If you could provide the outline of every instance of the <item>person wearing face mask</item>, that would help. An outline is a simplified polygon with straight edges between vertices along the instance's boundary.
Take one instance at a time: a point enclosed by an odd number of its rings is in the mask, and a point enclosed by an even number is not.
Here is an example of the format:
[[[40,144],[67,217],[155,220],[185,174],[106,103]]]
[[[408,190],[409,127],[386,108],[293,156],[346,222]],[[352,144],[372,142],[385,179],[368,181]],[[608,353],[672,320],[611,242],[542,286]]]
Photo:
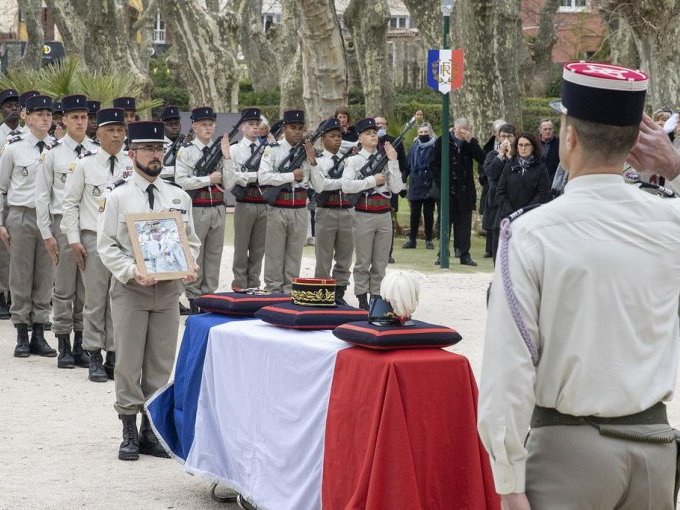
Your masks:
[[[407,249],[416,248],[418,230],[422,211],[424,218],[426,249],[434,249],[433,234],[435,200],[431,193],[434,180],[430,167],[430,154],[433,149],[436,138],[429,123],[422,123],[418,130],[418,137],[411,147],[408,156],[408,198],[410,206],[410,218],[409,239],[403,244],[402,248]]]
[[[103,263],[113,276],[110,293],[112,315],[116,325],[115,336],[117,359],[115,370],[115,408],[123,424],[122,441],[118,453],[119,460],[137,460],[141,453],[164,458],[168,457],[151,428],[148,417],[143,410],[143,403],[169,380],[174,362],[180,318],[177,303],[184,288],[179,280],[157,281],[153,276],[141,274],[135,263],[129,232],[126,223],[119,220],[131,214],[164,211],[177,211],[181,214],[189,245],[194,261],[198,256],[200,242],[193,227],[191,199],[181,188],[165,181],[159,177],[162,170],[164,131],[163,122],[133,122],[128,125],[130,148],[128,155],[134,163],[134,172],[128,180],[117,182],[104,205],[98,224],[97,249]],[[198,276],[195,264],[185,281],[190,282]],[[142,412],[141,428],[137,429],[137,415]],[[168,238],[163,240],[168,246],[176,240]]]

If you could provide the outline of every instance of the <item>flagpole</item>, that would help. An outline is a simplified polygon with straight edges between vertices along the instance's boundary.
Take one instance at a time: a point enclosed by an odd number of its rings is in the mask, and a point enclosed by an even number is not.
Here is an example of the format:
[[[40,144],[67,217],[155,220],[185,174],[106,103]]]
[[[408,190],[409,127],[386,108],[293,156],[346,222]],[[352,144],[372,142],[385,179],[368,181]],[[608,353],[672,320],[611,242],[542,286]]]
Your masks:
[[[441,167],[440,208],[439,212],[440,220],[440,268],[445,269],[449,269],[449,243],[450,211],[449,207],[450,197],[449,189],[450,183],[449,152],[449,129],[450,91],[442,95],[442,105],[441,154]],[[441,9],[443,16],[443,49],[449,49],[449,44],[448,38],[450,25],[450,16],[453,8],[454,0],[442,0],[441,5]]]

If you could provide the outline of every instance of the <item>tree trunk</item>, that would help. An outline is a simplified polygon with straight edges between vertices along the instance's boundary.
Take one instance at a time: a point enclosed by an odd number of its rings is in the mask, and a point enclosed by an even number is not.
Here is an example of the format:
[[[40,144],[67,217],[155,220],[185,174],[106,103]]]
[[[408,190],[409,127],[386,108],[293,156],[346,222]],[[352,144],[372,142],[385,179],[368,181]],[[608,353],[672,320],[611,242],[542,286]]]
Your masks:
[[[522,24],[519,13],[519,0],[497,0],[491,39],[493,44],[494,75],[491,81],[494,91],[494,100],[497,106],[497,111],[501,112],[504,118],[518,126],[522,123],[521,83],[519,70],[522,59],[521,49],[523,45]],[[487,126],[495,119],[486,117]],[[477,125],[481,129],[483,125]]]
[[[309,125],[316,126],[323,119],[333,116],[336,108],[347,104],[348,83],[347,68],[343,41],[333,0],[299,0],[299,8],[302,15],[300,23],[303,87],[303,97]]]
[[[187,80],[191,103],[195,106],[210,105],[218,112],[238,111],[238,96],[239,70],[236,57],[238,41],[236,17],[230,11],[217,14],[210,11],[198,0],[164,0],[158,3],[162,16],[172,28],[178,64],[181,68],[181,73]]]
[[[240,21],[240,44],[253,88],[256,92],[273,90],[279,87],[279,75],[276,54],[274,50],[274,43],[281,32],[280,27],[272,26],[266,34],[262,22],[262,0],[236,0],[235,10]]]
[[[365,98],[366,114],[391,117],[394,107],[394,87],[390,69],[386,54],[386,39],[390,14],[389,7],[386,0],[351,0],[344,14],[344,23],[350,31],[357,58]]]
[[[279,43],[276,49],[276,60],[279,64],[280,88],[280,113],[288,109],[304,109],[302,78],[302,53],[299,34],[299,24],[300,14],[298,5],[296,0],[282,0],[282,23],[280,35],[276,37]]]
[[[555,19],[560,4],[560,0],[546,0],[540,11],[538,32],[533,42],[528,49],[528,54],[522,65],[524,81],[523,88],[528,95],[534,97],[544,96],[551,83],[556,77],[556,67],[552,58],[552,52],[557,39]],[[520,40],[518,48],[525,46],[524,40]]]
[[[440,48],[442,43],[442,35],[443,27],[442,14],[439,6],[439,2],[418,0],[404,0],[403,2],[407,8],[413,21],[417,27],[420,36],[425,47],[431,49]]]
[[[24,54],[18,65],[27,69],[39,69],[42,63],[42,59],[44,40],[44,34],[42,24],[42,0],[19,0],[19,6],[26,24],[28,39],[25,48]]]
[[[76,10],[71,1],[57,0],[45,0],[46,4],[51,10],[63,42],[66,55],[72,58],[77,58],[82,65],[85,65],[84,48],[84,43],[86,36],[85,26],[81,21],[75,22],[80,14]]]
[[[599,12],[608,29],[607,40],[607,45],[609,48],[609,61],[615,64],[625,66],[636,68],[640,67],[640,59],[636,47],[634,34],[628,22],[622,17],[618,11],[603,9],[601,3],[599,6]]]

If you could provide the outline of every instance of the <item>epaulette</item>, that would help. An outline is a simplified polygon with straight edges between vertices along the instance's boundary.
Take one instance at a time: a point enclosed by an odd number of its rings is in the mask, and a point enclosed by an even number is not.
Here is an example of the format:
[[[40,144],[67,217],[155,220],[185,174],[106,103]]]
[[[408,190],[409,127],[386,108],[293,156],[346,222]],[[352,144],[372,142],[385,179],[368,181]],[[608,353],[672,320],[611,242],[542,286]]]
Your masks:
[[[14,137],[18,135],[23,135],[24,133],[24,132],[18,129],[14,129],[16,130],[13,130],[8,133],[8,137]]]
[[[178,188],[183,189],[182,186],[175,182],[170,181],[163,179],[162,178],[163,182],[164,182],[169,185],[174,186]]]
[[[239,143],[239,141],[232,141],[230,142],[230,146],[231,146],[235,145]]]
[[[96,154],[98,151],[98,149],[94,148],[92,149],[90,149],[84,152],[79,155],[79,159],[80,159]]]
[[[275,141],[275,142],[268,143],[267,145],[270,147],[278,147],[280,144],[279,143]]]
[[[100,142],[96,139],[89,139],[89,143],[90,142],[95,145],[100,146]]]
[[[51,150],[61,144],[61,140],[55,140],[55,141],[47,145],[46,148]]]
[[[113,190],[118,187],[124,184],[129,181],[126,179],[118,179],[120,180],[116,181],[108,186],[109,190]]]
[[[191,140],[190,142],[186,142],[181,145],[181,147],[188,147],[192,145],[192,144]]]
[[[22,134],[18,134],[14,136],[8,136],[6,143],[9,144],[16,143],[14,142],[20,141],[23,139],[23,135]]]
[[[315,150],[315,157],[318,158],[322,156],[323,155],[323,151],[321,151]]]
[[[526,213],[538,207],[543,204],[538,203],[536,204],[532,204],[519,209],[507,216],[507,219],[511,222],[515,220]]]

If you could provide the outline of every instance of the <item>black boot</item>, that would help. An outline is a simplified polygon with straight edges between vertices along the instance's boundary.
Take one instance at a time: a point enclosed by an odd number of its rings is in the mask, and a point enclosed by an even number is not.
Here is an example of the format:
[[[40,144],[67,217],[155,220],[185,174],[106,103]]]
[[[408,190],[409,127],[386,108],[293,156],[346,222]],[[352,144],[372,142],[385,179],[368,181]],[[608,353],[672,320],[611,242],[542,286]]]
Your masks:
[[[119,416],[123,424],[122,436],[123,440],[120,445],[118,453],[118,458],[125,461],[138,460],[139,456],[139,440],[136,419],[136,414],[124,414]]]
[[[346,291],[347,286],[345,285],[341,285],[343,286],[336,286],[335,298],[335,302],[337,305],[344,306],[348,306],[348,303],[344,300],[344,296]]]
[[[179,303],[179,311],[180,315],[190,315],[191,312],[190,308],[185,307],[180,301]]]
[[[82,345],[82,331],[75,331],[74,334],[74,338],[73,349],[72,354],[74,359],[75,365],[80,366],[78,367],[88,368],[90,363],[87,353],[83,350]]]
[[[103,358],[100,350],[91,350],[93,351],[88,351],[89,355],[89,372],[88,379],[93,382],[106,382],[108,378],[103,366]]]
[[[14,357],[18,357],[22,358],[29,357],[30,353],[29,341],[27,324],[16,324],[15,326],[17,330],[17,344],[14,351]]]
[[[57,355],[56,351],[49,346],[44,337],[44,325],[41,323],[33,323],[32,332],[29,346],[30,348],[30,353],[46,357],[54,357]]]
[[[75,368],[75,363],[74,358],[72,354],[69,335],[57,335],[59,355],[58,354],[57,364],[58,368]]]
[[[359,305],[358,305],[360,309],[368,311],[369,309],[367,294],[362,294],[356,296],[359,302]]]
[[[190,315],[198,314],[202,313],[200,307],[196,304],[194,299],[189,299],[190,307]]]
[[[139,433],[139,453],[141,454],[150,455],[163,458],[169,458],[168,454],[160,443],[157,437],[151,427],[147,414],[143,411],[142,416],[142,421]]]
[[[402,245],[402,249],[415,249],[417,245],[416,240],[414,239],[409,239]]]
[[[114,380],[115,358],[115,351],[106,351],[106,360],[103,367],[107,375],[108,379]]]
[[[11,318],[11,316],[8,303],[7,304],[4,292],[0,292],[0,320],[6,320]]]

